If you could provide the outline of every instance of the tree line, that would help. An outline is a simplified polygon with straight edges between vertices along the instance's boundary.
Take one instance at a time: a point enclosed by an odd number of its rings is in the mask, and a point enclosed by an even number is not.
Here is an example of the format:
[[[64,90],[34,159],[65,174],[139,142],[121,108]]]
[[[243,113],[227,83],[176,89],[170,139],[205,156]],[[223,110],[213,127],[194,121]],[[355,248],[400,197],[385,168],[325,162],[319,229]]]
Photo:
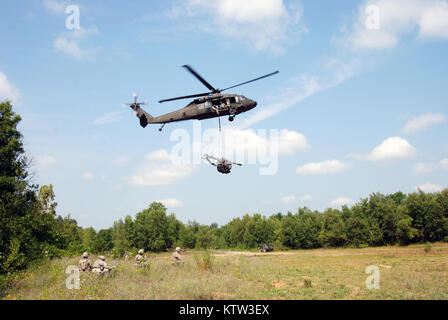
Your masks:
[[[30,163],[23,148],[22,134],[16,129],[21,117],[12,111],[12,105],[7,101],[0,104],[0,275],[23,269],[36,260],[67,255],[78,255],[84,251],[91,253],[109,253],[121,258],[126,252],[132,254],[141,248],[146,251],[159,252],[178,246],[186,248],[229,248],[252,249],[262,244],[273,244],[275,249],[305,249],[348,246],[353,247],[376,246],[441,241],[448,241],[448,189],[433,193],[426,193],[420,190],[409,194],[399,192],[387,195],[375,193],[351,206],[344,206],[340,209],[329,208],[322,212],[303,207],[294,212],[277,213],[267,217],[257,213],[233,219],[222,227],[215,223],[204,225],[194,221],[183,223],[161,203],[153,202],[146,209],[117,221],[109,228],[97,231],[93,228],[82,228],[69,216],[63,217],[56,212],[57,205],[52,185],[38,187],[31,183],[28,170]]]

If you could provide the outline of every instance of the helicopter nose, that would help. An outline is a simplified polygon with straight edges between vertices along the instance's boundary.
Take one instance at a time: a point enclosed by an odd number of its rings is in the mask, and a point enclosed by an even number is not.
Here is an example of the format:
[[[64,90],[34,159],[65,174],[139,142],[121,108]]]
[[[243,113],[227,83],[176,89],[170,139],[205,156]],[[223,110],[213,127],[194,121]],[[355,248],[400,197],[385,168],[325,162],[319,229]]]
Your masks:
[[[255,108],[257,106],[257,102],[252,100],[250,100],[249,105],[250,109]]]

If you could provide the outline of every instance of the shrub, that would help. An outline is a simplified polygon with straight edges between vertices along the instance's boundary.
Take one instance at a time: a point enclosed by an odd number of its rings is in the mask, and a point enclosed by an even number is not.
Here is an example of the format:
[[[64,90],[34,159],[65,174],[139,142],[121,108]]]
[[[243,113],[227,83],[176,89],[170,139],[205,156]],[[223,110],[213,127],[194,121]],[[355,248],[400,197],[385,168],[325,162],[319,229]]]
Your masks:
[[[312,286],[312,284],[311,279],[303,279],[304,287],[305,288],[311,288]]]
[[[432,244],[429,242],[428,241],[425,245],[424,249],[425,253],[429,253],[430,252],[432,248]]]
[[[201,270],[207,271],[212,269],[214,265],[215,256],[212,251],[208,250],[206,250],[199,253],[195,253],[193,256],[195,262],[198,268]]]

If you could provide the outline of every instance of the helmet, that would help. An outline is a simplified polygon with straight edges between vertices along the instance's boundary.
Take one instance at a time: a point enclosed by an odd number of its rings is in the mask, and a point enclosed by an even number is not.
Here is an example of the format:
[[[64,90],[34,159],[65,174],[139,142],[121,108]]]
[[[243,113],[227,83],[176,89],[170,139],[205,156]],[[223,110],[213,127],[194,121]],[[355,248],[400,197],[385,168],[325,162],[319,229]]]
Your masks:
[[[176,247],[176,251],[180,251],[181,250],[180,247]]]
[[[105,257],[103,256],[99,256],[99,259],[104,261],[105,259]]]
[[[89,253],[85,252],[81,255],[85,258],[88,258],[88,254]]]
[[[144,254],[144,250],[142,249],[141,248],[138,252],[138,254],[142,254],[140,255]]]

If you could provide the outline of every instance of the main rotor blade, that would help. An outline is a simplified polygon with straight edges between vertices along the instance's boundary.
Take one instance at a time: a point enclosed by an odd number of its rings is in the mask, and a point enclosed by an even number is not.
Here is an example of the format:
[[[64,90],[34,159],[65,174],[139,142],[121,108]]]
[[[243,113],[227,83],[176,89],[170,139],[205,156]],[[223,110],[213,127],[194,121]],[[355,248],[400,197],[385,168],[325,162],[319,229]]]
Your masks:
[[[210,90],[214,92],[218,91],[212,86],[196,72],[191,66],[187,65],[183,65],[184,69],[185,68],[191,73],[203,84]]]
[[[218,91],[220,91],[220,92],[233,88],[246,84],[268,77],[276,74],[280,72],[279,71],[275,71],[275,72],[262,76],[258,78],[241,83],[224,89]]]
[[[158,102],[161,103],[171,101],[184,99],[200,97],[207,96],[211,93],[200,93],[202,94],[198,94],[192,95],[184,96],[172,98],[161,100]]]
[[[242,166],[242,164],[233,162],[232,163],[239,166]]]

